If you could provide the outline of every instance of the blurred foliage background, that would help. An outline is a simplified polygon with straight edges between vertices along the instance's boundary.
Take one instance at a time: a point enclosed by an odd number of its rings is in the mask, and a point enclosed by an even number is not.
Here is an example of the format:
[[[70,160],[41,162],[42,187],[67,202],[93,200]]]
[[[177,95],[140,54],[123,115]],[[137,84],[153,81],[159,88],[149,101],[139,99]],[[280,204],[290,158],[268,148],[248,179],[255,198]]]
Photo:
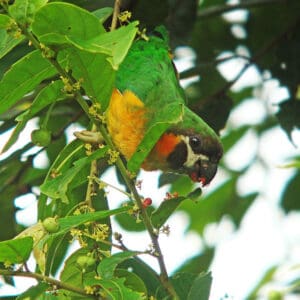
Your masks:
[[[122,10],[129,10],[133,14],[132,18],[140,21],[141,27],[150,32],[156,25],[165,24],[170,32],[171,46],[176,62],[189,61],[184,70],[180,71],[180,78],[184,80],[188,105],[217,131],[221,133],[226,155],[221,164],[218,177],[201,198],[196,207],[193,201],[185,201],[178,209],[188,214],[190,223],[188,229],[198,234],[204,242],[203,251],[194,257],[186,259],[177,271],[196,271],[209,269],[214,260],[217,243],[209,243],[206,239],[205,230],[209,224],[222,224],[226,218],[233,225],[234,231],[238,231],[245,218],[255,203],[265,195],[266,189],[264,181],[278,165],[288,164],[288,170],[280,169],[286,175],[280,183],[281,190],[275,187],[278,181],[274,181],[274,190],[278,192],[273,202],[277,205],[282,217],[299,216],[300,204],[300,157],[295,147],[286,161],[271,159],[278,149],[297,146],[297,131],[300,127],[300,0],[247,0],[243,1],[205,0],[200,1],[190,0],[183,1],[175,0],[122,0]],[[35,167],[35,157],[42,151],[36,149],[29,140],[20,149],[2,154],[0,164],[0,191],[1,195],[0,224],[0,239],[5,240],[13,237],[25,227],[17,223],[16,214],[20,209],[14,200],[25,194],[39,192],[36,188],[42,183],[48,168]],[[284,279],[277,275],[286,262],[283,262],[271,268],[257,280],[257,285],[248,296],[248,299],[257,299],[262,295],[271,299],[283,299],[284,295],[292,295],[300,297],[300,285],[299,264],[289,265],[288,274]],[[54,138],[52,144],[44,151],[50,164],[67,142],[67,128],[74,122],[84,126],[88,123],[83,117],[78,106],[65,101],[54,107],[53,113],[54,117],[48,122]],[[0,134],[5,134],[16,126],[15,117],[26,108],[38,91],[26,96],[8,112],[0,116]],[[193,188],[187,177],[165,175],[160,175],[159,186],[170,184],[170,191],[188,194]],[[31,50],[25,43],[19,45],[1,59],[0,79],[8,67]],[[73,3],[92,11],[102,7],[113,6],[113,1],[89,0],[64,1]],[[119,220],[125,229],[133,230],[131,222]],[[279,126],[286,136],[285,140],[277,136]],[[46,111],[42,111],[39,116],[40,124],[46,115]],[[4,45],[0,31],[0,49]],[[258,248],[265,245],[257,244]],[[269,284],[271,289],[265,289]],[[286,264],[290,262],[287,257]]]

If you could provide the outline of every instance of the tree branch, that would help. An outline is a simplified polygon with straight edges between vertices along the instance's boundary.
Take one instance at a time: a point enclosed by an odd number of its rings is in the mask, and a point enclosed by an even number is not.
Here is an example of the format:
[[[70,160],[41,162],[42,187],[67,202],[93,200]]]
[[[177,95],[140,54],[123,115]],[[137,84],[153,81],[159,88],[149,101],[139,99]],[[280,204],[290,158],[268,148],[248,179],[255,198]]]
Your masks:
[[[249,0],[247,1],[243,1],[243,2],[232,5],[228,4],[222,5],[209,6],[208,8],[202,9],[199,10],[197,16],[201,18],[206,18],[211,17],[225,13],[231,11],[239,9],[243,9],[262,6],[263,5],[268,5],[276,3],[280,3],[285,4],[290,1],[294,1],[292,0]]]
[[[85,292],[85,290],[69,284],[60,281],[44,275],[36,273],[30,272],[19,271],[15,271],[0,269],[0,275],[7,276],[13,276],[26,277],[33,278],[39,281],[43,281],[50,284],[51,285],[55,286],[57,288],[66,290],[71,291],[84,296],[92,296]]]

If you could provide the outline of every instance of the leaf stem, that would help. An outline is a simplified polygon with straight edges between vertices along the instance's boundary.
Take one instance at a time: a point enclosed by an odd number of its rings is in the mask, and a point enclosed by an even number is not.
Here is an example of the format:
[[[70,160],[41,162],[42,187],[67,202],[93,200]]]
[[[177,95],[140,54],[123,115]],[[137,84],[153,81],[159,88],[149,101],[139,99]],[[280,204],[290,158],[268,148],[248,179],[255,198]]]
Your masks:
[[[39,281],[43,281],[60,289],[68,290],[84,296],[90,296],[85,291],[85,290],[61,281],[52,278],[38,273],[20,271],[16,271],[6,270],[0,269],[0,275],[7,276],[16,276],[33,278]]]

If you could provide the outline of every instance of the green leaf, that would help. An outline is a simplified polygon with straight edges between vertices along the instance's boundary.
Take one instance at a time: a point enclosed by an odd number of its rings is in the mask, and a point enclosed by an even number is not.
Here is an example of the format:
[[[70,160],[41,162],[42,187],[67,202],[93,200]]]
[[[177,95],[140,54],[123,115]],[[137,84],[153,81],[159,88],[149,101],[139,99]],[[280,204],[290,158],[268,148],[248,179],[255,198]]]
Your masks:
[[[86,255],[90,251],[86,248],[80,248],[73,253],[65,260],[63,269],[62,270],[60,274],[60,279],[61,281],[71,283],[79,287],[82,287],[82,274],[79,269],[78,265],[76,263],[78,257],[81,256]]]
[[[283,192],[283,194],[281,200],[281,205],[286,213],[293,211],[299,211],[300,209],[299,197],[300,189],[299,181],[300,179],[300,172],[297,172],[289,181],[286,186]]]
[[[79,49],[93,53],[99,53],[106,54],[113,57],[108,59],[116,71],[119,65],[124,59],[132,43],[137,32],[138,28],[137,29],[138,22],[132,22],[127,26],[123,26],[116,30],[102,34],[93,38],[88,40],[84,40],[71,37],[67,39],[75,46]]]
[[[135,291],[142,293],[147,296],[148,292],[144,282],[143,282],[141,278],[134,273],[126,270],[124,269],[116,269],[115,273],[115,277],[116,276],[120,278],[125,278],[125,280],[124,284],[129,288]]]
[[[184,197],[176,197],[178,198],[173,198],[168,200],[164,200],[160,205],[151,215],[151,221],[153,226],[158,229],[163,225],[170,216],[176,209],[181,203],[183,201],[187,198]]]
[[[63,84],[61,80],[55,81],[51,83],[39,92],[39,93],[36,97],[28,110],[27,110],[16,118],[18,122],[9,139],[2,149],[2,153],[8,150],[17,140],[21,132],[25,127],[28,121],[44,108],[54,102],[61,100],[65,98],[65,94],[63,92]]]
[[[113,12],[113,8],[111,7],[103,7],[105,8],[101,8],[96,10],[92,12],[99,20],[102,25],[110,16],[111,16]]]
[[[30,237],[26,237],[24,238],[19,238],[17,239],[0,242],[0,261],[3,262],[12,263],[10,264],[19,263],[23,263],[27,261],[32,250],[33,244],[33,239]]]
[[[69,202],[67,193],[70,185],[75,178],[77,174],[79,174],[85,166],[89,164],[94,160],[104,157],[107,151],[107,147],[105,147],[95,151],[94,153],[89,156],[84,157],[76,161],[72,167],[62,174],[58,176],[51,180],[46,181],[40,186],[41,192],[54,199],[61,198],[62,202],[67,203]]]
[[[20,37],[14,37],[14,36],[7,33],[5,29],[0,29],[0,59],[3,57],[9,52],[16,46],[21,43],[24,39],[24,36],[20,35]]]
[[[48,237],[53,238],[57,236],[64,234],[73,228],[81,225],[88,222],[92,222],[104,219],[110,216],[128,211],[131,207],[123,207],[118,209],[99,211],[80,215],[68,216],[63,218],[59,218],[58,220],[59,226],[59,231],[56,233],[52,234]]]
[[[73,72],[73,75],[82,86],[85,90],[88,96],[95,102],[101,102],[101,107],[104,111],[108,105],[114,84],[115,78],[115,72],[110,64],[107,59],[107,54],[94,54],[74,48],[74,49],[69,48],[68,51],[69,64]]]
[[[25,56],[13,65],[4,75],[0,83],[0,114],[4,112],[8,109],[20,99],[27,93],[31,91],[42,81],[56,74],[56,69],[44,58],[39,50],[31,52]]]
[[[209,298],[210,291],[212,280],[211,274],[209,273],[201,273],[203,274],[199,274],[193,282],[188,295],[187,300],[208,300]]]
[[[13,21],[13,19],[6,15],[0,14],[0,29],[4,29],[6,30]]]
[[[30,24],[32,21],[34,16],[38,9],[39,9],[43,6],[49,1],[47,0],[15,0],[13,4],[9,6],[9,14],[18,22],[25,25]]]
[[[118,265],[129,258],[130,258],[137,255],[137,253],[136,252],[128,251],[124,251],[103,259],[98,266],[97,270],[100,276],[105,279],[110,279],[113,277],[114,273],[115,270]]]
[[[210,268],[215,252],[215,248],[205,248],[200,254],[186,260],[183,263],[178,269],[176,269],[175,273],[180,273],[185,272],[197,274],[201,272],[202,271],[206,271]]]
[[[41,300],[41,298],[46,292],[49,288],[49,284],[44,282],[39,282],[38,284],[31,287],[26,291],[17,297],[16,300],[29,300],[27,299],[34,300]]]
[[[291,136],[293,129],[297,128],[300,129],[300,101],[294,100],[295,99],[292,99],[281,102],[279,105],[279,110],[276,114],[276,116],[281,126],[286,133],[290,140],[292,141],[292,136]]]
[[[120,300],[118,299],[127,300],[141,300],[145,299],[143,295],[139,292],[134,291],[127,287],[126,288],[125,282],[125,278],[115,278],[113,279],[108,279],[104,280],[104,279],[98,281],[98,283],[113,300]]]
[[[68,169],[72,167],[74,162],[85,156],[85,152],[83,143],[77,139],[70,143],[65,146],[57,156],[54,162],[50,168],[48,173],[43,183],[43,185],[49,184],[48,181],[51,181],[53,174],[64,174]],[[51,208],[47,204],[48,198],[45,194],[41,194],[39,198],[38,205],[38,218],[43,219],[47,216],[52,216]]]
[[[149,297],[151,295],[154,296],[157,290],[161,285],[157,273],[148,265],[141,260],[131,259],[129,259],[120,264],[120,268],[128,270],[129,269],[140,278],[141,278],[145,285],[146,285]]]
[[[35,16],[34,23],[33,21],[32,28],[34,34],[40,37],[46,34],[52,33],[58,34],[64,36],[72,37],[84,39],[89,39],[100,34],[105,32],[104,28],[100,23],[97,17],[91,13],[77,6],[67,3],[58,2],[54,2],[46,5],[39,10]]]
[[[156,113],[149,122],[147,130],[143,139],[139,145],[136,151],[130,159],[127,166],[130,172],[136,173],[152,148],[164,131],[173,124],[178,123],[183,114],[183,104],[169,104],[168,107],[163,107],[159,110]]]

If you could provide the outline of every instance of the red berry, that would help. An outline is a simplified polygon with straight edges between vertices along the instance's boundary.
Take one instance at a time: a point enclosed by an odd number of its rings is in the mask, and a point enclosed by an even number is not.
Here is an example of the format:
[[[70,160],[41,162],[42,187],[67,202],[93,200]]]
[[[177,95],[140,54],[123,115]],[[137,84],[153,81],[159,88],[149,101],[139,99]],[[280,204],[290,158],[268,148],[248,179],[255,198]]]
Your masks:
[[[152,199],[148,197],[144,199],[143,202],[143,207],[145,208],[151,205],[152,203]]]

